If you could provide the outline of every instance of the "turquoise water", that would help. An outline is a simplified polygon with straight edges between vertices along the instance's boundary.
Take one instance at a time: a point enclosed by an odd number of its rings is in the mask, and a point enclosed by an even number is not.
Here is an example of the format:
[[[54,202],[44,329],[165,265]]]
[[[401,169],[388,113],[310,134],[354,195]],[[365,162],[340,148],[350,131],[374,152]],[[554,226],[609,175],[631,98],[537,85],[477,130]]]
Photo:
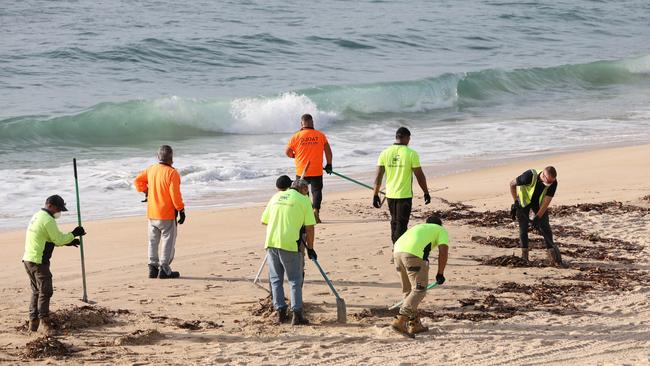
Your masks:
[[[143,213],[130,184],[134,175],[151,161],[156,147],[163,142],[174,145],[189,207],[259,200],[250,190],[266,191],[278,174],[291,172],[291,162],[283,156],[283,146],[304,112],[312,113],[332,142],[336,166],[347,172],[371,171],[379,151],[391,141],[395,128],[407,124],[414,133],[413,144],[428,165],[453,165],[457,161],[511,158],[542,152],[581,149],[596,145],[648,142],[650,135],[650,4],[645,1],[542,1],[520,2],[486,1],[327,1],[317,3],[266,1],[194,2],[148,1],[137,2],[49,1],[9,2],[0,7],[0,172],[5,178],[0,184],[0,227],[21,227],[48,194],[58,192],[73,200],[70,162],[74,156],[79,160],[85,211],[93,218]]]

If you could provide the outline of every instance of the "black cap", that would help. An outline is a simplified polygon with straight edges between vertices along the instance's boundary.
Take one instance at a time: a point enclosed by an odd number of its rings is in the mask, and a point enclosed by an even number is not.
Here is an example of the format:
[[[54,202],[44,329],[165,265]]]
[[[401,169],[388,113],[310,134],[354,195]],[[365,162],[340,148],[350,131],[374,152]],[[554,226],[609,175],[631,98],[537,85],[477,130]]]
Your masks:
[[[410,137],[411,135],[410,131],[405,127],[400,127],[396,132],[396,136],[397,138],[404,137]]]
[[[276,181],[276,187],[279,189],[286,189],[292,186],[292,180],[286,175],[281,175]]]
[[[63,199],[63,198],[58,195],[52,195],[46,199],[46,204],[50,204],[58,208],[62,211],[68,211],[66,207],[66,205]]]

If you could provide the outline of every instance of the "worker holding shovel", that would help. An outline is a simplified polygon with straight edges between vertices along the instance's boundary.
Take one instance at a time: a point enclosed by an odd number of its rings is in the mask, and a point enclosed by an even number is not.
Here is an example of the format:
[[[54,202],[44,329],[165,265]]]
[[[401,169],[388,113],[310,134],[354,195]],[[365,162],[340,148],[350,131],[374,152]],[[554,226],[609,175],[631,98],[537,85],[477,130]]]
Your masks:
[[[77,226],[71,233],[64,233],[59,230],[55,220],[59,218],[62,212],[67,210],[64,200],[57,194],[46,198],[45,207],[33,215],[26,233],[25,250],[22,260],[30,281],[32,291],[29,312],[29,330],[33,332],[37,331],[41,322],[43,331],[47,334],[50,330],[49,317],[49,303],[53,294],[52,275],[50,271],[50,261],[55,246],[71,246],[78,247],[80,240],[75,238],[86,234],[82,226]]]
[[[402,289],[404,300],[397,317],[391,324],[392,329],[404,335],[411,336],[417,333],[428,331],[428,328],[423,325],[418,314],[418,306],[425,296],[427,287],[429,267],[429,252],[438,247],[438,265],[436,279],[437,285],[442,285],[445,281],[444,272],[448,257],[448,247],[449,243],[447,230],[442,225],[442,221],[437,216],[430,216],[424,224],[419,224],[406,231],[396,242],[394,246],[394,260],[396,268],[400,275],[402,283]]]
[[[298,179],[293,186],[290,177],[284,175],[277,179],[276,186],[279,190],[269,201],[262,215],[261,223],[267,225],[265,244],[274,309],[277,311],[278,323],[284,323],[289,320],[285,300],[283,284],[285,272],[289,283],[291,294],[292,325],[305,325],[310,323],[303,315],[302,289],[304,264],[304,259],[299,250],[301,228],[305,226],[307,252],[310,259],[316,259],[317,255],[313,248],[315,233],[314,226],[316,222],[309,198],[306,195],[309,184],[304,180]]]

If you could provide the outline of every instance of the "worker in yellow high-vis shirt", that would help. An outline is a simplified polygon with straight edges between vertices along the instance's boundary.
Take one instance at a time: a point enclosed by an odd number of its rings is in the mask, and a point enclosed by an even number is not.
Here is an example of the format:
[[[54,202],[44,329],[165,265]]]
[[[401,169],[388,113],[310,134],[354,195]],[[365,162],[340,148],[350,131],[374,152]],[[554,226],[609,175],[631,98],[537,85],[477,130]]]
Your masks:
[[[393,256],[396,268],[400,275],[404,300],[398,315],[391,325],[395,331],[409,335],[427,331],[429,329],[423,325],[418,314],[418,306],[425,296],[428,281],[429,263],[429,253],[438,247],[438,264],[436,278],[437,285],[442,285],[445,281],[444,272],[448,258],[449,239],[447,230],[442,225],[442,221],[437,216],[430,216],[425,223],[416,225],[404,233],[395,243]]]
[[[79,226],[69,233],[64,233],[60,231],[55,221],[60,217],[62,212],[67,210],[64,200],[58,195],[54,195],[47,198],[44,207],[33,215],[26,233],[25,250],[22,260],[26,271],[29,277],[32,292],[29,310],[29,331],[36,332],[42,322],[44,332],[48,333],[50,329],[49,318],[49,303],[53,294],[52,275],[50,271],[50,262],[55,246],[71,246],[78,247],[80,241],[74,237],[86,235],[83,227]]]
[[[378,161],[374,189],[373,206],[379,208],[381,204],[379,194],[384,174],[386,174],[386,196],[391,217],[391,238],[393,245],[407,229],[411,212],[413,192],[412,183],[414,174],[423,193],[425,205],[432,201],[428,191],[426,178],[422,170],[418,153],[414,150],[408,147],[410,140],[411,132],[405,127],[400,127],[396,132],[396,142],[380,154]]]

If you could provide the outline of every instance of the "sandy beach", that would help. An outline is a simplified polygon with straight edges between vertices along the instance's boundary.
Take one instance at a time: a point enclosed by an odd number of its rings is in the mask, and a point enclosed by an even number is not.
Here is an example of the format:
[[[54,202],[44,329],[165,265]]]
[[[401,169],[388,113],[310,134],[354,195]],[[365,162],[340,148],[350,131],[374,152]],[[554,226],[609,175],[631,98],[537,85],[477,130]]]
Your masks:
[[[425,168],[431,190],[449,187],[433,194],[432,204],[425,206],[418,188],[410,226],[423,221],[433,210],[440,214],[451,236],[450,259],[446,273],[447,283],[429,292],[422,306],[430,331],[410,340],[395,334],[387,327],[395,313],[386,308],[400,299],[400,281],[392,265],[387,207],[373,209],[371,192],[351,186],[349,191],[325,193],[320,225],[316,227],[316,246],[320,262],[347,303],[347,324],[336,323],[336,302],[314,265],[307,262],[304,299],[311,326],[273,325],[266,291],[251,284],[263,256],[264,228],[259,222],[264,203],[250,207],[190,211],[179,233],[173,267],[183,276],[176,280],[147,279],[145,216],[84,223],[88,296],[95,304],[88,308],[81,300],[81,279],[78,249],[56,248],[52,262],[55,290],[51,307],[60,321],[58,333],[48,340],[60,356],[40,357],[38,346],[25,346],[43,336],[25,331],[30,285],[21,262],[25,229],[0,233],[0,275],[3,281],[0,303],[0,364],[20,363],[146,365],[150,364],[385,365],[435,364],[456,365],[540,365],[545,364],[650,365],[650,170],[648,166],[650,144],[559,155],[440,177],[432,167]],[[541,237],[531,233],[531,266],[523,266],[510,255],[518,253],[518,231],[506,212],[511,202],[507,184],[524,170],[553,164],[558,169],[558,190],[551,207],[550,223],[569,269],[546,267]],[[325,186],[338,178],[325,178]],[[266,284],[267,269],[261,277]],[[268,198],[275,192],[271,185]]]

